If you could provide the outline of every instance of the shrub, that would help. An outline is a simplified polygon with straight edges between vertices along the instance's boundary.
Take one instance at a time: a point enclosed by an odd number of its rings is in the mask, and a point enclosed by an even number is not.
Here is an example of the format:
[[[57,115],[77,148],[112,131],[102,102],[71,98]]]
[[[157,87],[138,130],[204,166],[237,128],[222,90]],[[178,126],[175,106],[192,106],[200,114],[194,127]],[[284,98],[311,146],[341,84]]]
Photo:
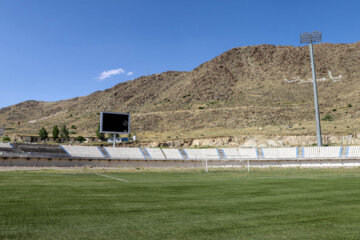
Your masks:
[[[73,126],[72,124],[71,129],[77,129],[77,128],[74,124]]]
[[[350,103],[346,105],[348,106],[346,107],[352,107],[352,104]]]
[[[327,121],[334,121],[334,117],[332,115],[328,114],[327,114],[320,120]]]
[[[82,136],[79,136],[75,138],[75,141],[77,141],[81,143],[87,140]]]
[[[10,142],[11,140],[9,136],[3,136],[2,138],[2,142]]]

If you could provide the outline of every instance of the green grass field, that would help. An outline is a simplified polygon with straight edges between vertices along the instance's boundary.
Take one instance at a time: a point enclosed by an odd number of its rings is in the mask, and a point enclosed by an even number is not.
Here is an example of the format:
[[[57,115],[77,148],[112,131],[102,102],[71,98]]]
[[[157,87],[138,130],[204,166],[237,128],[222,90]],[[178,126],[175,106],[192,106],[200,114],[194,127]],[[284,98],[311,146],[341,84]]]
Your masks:
[[[360,239],[360,169],[256,169],[249,173],[243,170],[218,170],[207,173],[196,171],[110,171],[68,170],[14,171],[0,172],[0,239],[277,239]],[[127,180],[127,182],[101,176],[96,173]]]

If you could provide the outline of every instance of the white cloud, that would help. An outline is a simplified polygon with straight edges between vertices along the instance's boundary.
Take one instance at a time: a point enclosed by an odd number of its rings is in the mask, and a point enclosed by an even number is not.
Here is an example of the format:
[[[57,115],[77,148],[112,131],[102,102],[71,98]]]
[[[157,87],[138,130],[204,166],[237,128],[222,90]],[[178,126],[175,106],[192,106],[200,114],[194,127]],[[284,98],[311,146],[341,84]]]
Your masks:
[[[98,80],[101,81],[113,75],[123,74],[126,72],[121,68],[117,68],[119,69],[114,69],[106,71],[104,71],[99,75]]]
[[[127,76],[129,76],[133,75],[133,72],[129,72],[128,71]]]

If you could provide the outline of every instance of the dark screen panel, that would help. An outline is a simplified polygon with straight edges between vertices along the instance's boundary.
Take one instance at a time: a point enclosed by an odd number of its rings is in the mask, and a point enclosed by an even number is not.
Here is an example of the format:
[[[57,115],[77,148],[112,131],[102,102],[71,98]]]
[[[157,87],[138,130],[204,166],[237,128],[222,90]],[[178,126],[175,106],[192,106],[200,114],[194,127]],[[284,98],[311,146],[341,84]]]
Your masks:
[[[129,126],[130,124],[129,119],[129,115],[127,114],[113,113],[102,113],[102,131],[105,132],[115,132],[113,133],[120,132],[126,133],[129,132]]]

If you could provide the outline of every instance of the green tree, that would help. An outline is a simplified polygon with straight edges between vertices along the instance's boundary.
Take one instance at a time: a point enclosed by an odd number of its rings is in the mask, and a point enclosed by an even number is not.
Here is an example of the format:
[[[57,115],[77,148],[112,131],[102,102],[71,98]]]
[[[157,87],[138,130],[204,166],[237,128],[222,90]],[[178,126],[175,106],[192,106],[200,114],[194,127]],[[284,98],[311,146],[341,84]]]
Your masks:
[[[2,142],[10,142],[11,140],[9,136],[3,136],[2,138]]]
[[[53,128],[52,133],[52,135],[55,142],[58,138],[59,136],[59,129],[57,125],[56,124]]]
[[[66,126],[67,125],[63,124],[60,130],[60,137],[64,140],[68,140],[69,138],[69,131]]]
[[[42,141],[47,139],[48,137],[48,133],[46,129],[44,128],[46,127],[42,127],[39,131],[39,134],[40,138]]]
[[[96,136],[99,140],[104,141],[105,141],[105,137],[104,133],[101,133],[100,130],[100,126],[99,124],[96,130]]]

